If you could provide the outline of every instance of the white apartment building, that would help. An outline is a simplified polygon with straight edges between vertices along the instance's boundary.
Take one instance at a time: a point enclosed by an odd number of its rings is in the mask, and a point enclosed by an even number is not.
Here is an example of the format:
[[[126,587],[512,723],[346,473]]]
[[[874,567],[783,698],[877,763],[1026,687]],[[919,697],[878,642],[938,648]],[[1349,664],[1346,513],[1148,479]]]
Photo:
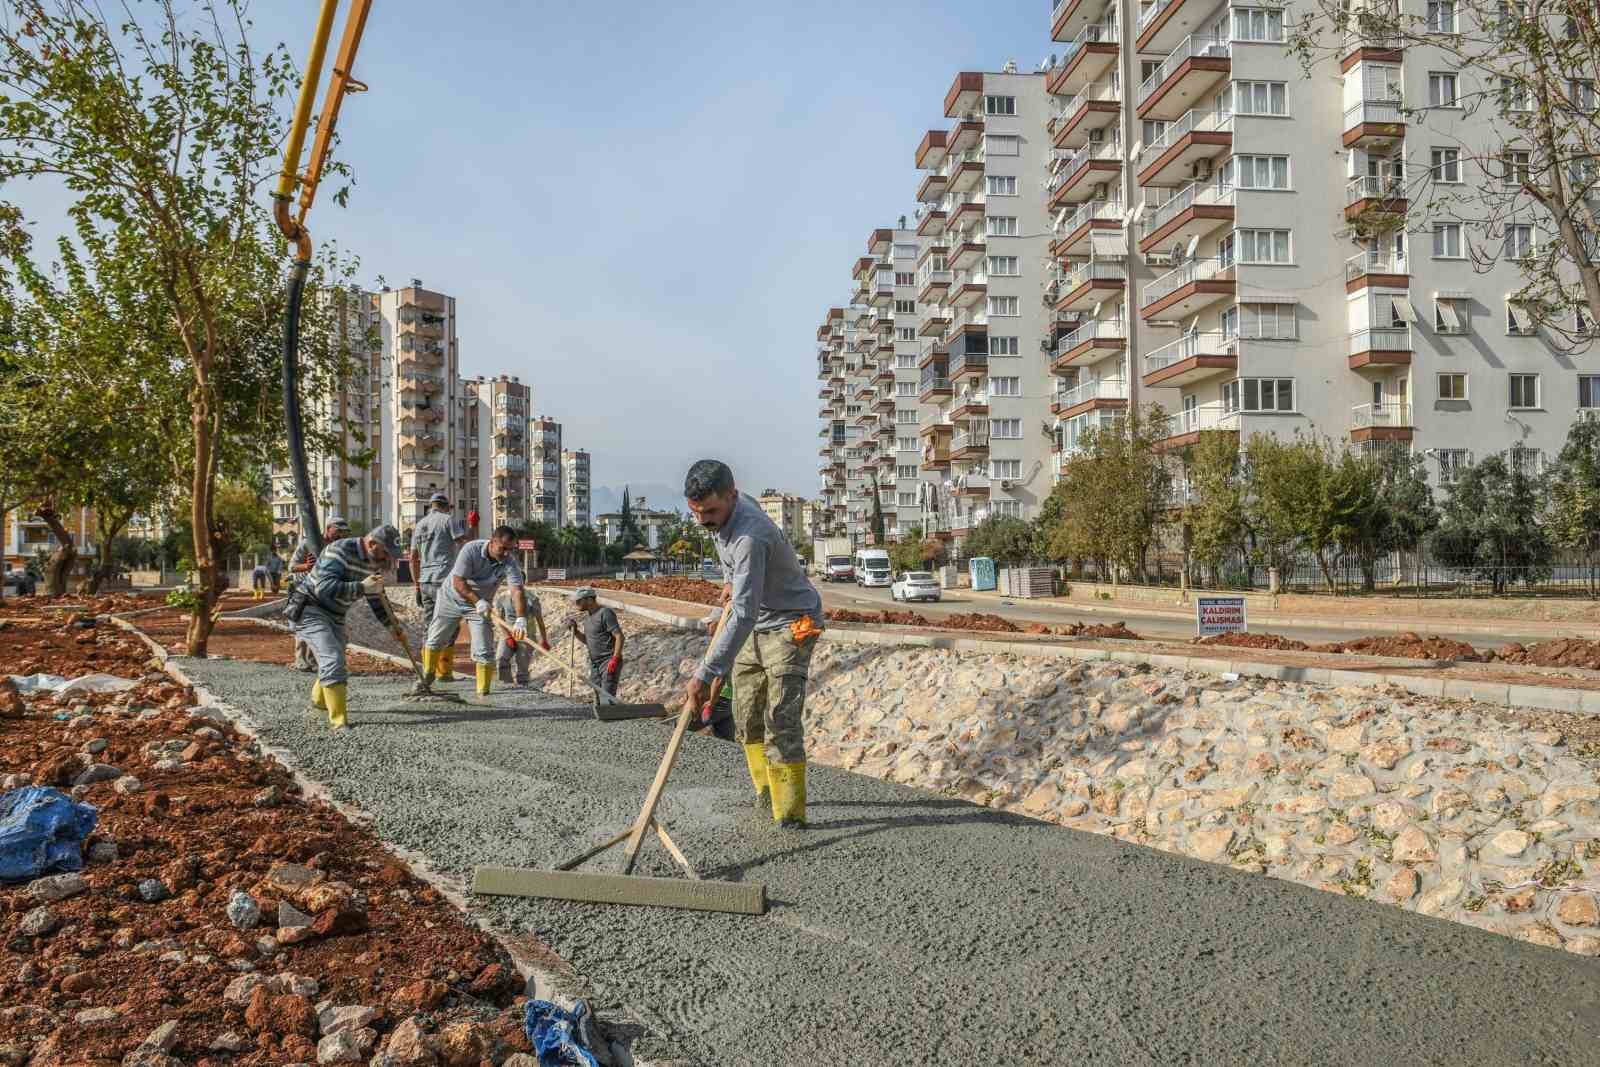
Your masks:
[[[1499,153],[1507,137],[1494,103],[1465,109],[1461,101],[1493,89],[1479,72],[1454,69],[1440,49],[1349,39],[1308,77],[1284,44],[1286,11],[1270,4],[1198,0],[1061,0],[1052,11],[1052,38],[1069,46],[1046,76],[1057,105],[1049,134],[1067,160],[1057,166],[1048,192],[1061,273],[1056,306],[1083,321],[1056,344],[1053,364],[1075,405],[1063,408],[1059,446],[1070,453],[1084,418],[1117,417],[1117,403],[1158,401],[1175,414],[1169,445],[1193,444],[1201,431],[1312,436],[1359,446],[1394,441],[1422,454],[1439,485],[1476,457],[1505,450],[1531,470],[1559,450],[1579,404],[1600,403],[1600,377],[1590,376],[1507,299],[1524,284],[1514,261],[1476,268],[1468,253],[1472,242],[1535,242],[1541,229],[1531,217],[1504,235],[1477,233],[1449,218],[1428,218],[1414,192],[1430,183],[1462,185],[1487,179],[1466,172],[1466,157]],[[1401,0],[1401,11],[1451,31],[1458,16],[1454,3]]]
[[[591,456],[586,450],[568,450],[561,453],[563,501],[564,514],[568,524],[580,527],[591,525]]]
[[[562,425],[552,418],[541,415],[530,420],[528,433],[530,444],[530,491],[529,506],[531,518],[557,529],[567,524],[562,483],[563,471]]]
[[[467,495],[455,504],[464,511],[478,510],[481,535],[501,525],[519,526],[529,517],[529,458],[528,415],[531,401],[530,390],[518,377],[501,374],[493,378],[479,377],[464,380],[462,391],[467,410]]]
[[[641,499],[639,506],[630,506],[633,520],[648,549],[652,551],[663,551],[671,546],[662,543],[662,535],[667,523],[679,517],[675,512],[646,509]],[[621,512],[601,514],[595,518],[595,527],[603,544],[611,544],[618,541],[622,534]]]

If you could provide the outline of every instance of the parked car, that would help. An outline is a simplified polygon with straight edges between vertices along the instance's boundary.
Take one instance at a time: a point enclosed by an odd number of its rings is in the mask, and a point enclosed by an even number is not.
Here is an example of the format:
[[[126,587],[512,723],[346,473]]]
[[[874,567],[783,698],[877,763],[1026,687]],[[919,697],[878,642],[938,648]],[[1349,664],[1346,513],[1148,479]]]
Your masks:
[[[37,588],[37,579],[27,570],[11,569],[4,575],[4,587],[7,595],[20,595],[31,596],[36,594]]]
[[[891,586],[891,598],[897,601],[929,601],[938,602],[942,595],[940,584],[936,576],[930,572],[904,572]]]
[[[702,559],[701,566],[701,575],[703,579],[710,581],[720,581],[722,578],[722,569],[719,562],[710,558]]]
[[[892,587],[891,564],[886,549],[863,548],[857,551],[853,563],[856,584],[862,587]]]
[[[851,557],[842,555],[831,555],[826,558],[825,566],[822,573],[823,580],[831,582],[847,582],[855,580],[855,571]]]

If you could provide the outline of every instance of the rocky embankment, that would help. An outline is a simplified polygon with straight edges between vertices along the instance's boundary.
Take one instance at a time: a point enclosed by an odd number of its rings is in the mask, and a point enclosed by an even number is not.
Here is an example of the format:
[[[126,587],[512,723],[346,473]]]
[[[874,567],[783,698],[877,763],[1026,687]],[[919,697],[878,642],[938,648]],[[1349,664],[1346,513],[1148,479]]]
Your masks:
[[[814,659],[808,710],[808,742],[812,759],[1069,826],[1440,917],[1584,955],[1600,954],[1600,745],[1567,742],[1557,716],[1534,728],[1484,707],[1366,688],[1333,688],[1010,655],[987,655],[823,641]],[[703,648],[705,637],[625,616],[628,644],[622,699],[671,701]],[[554,622],[571,614],[562,597],[544,594],[545,617]],[[572,691],[548,666],[533,683],[555,691]]]

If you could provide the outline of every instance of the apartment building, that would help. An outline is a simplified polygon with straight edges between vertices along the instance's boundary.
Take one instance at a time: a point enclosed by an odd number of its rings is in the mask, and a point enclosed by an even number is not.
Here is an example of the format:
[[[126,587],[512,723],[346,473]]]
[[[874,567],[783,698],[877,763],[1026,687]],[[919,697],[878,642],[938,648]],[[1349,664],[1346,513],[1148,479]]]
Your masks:
[[[464,380],[462,392],[467,408],[466,428],[468,443],[466,459],[468,475],[467,494],[457,505],[466,511],[477,510],[480,515],[480,533],[502,525],[518,526],[529,518],[529,432],[530,388],[517,377],[502,374],[492,378],[482,376]]]
[[[828,310],[816,332],[817,347],[821,428],[818,433],[823,442],[819,448],[819,474],[822,480],[822,498],[826,507],[829,526],[846,530],[850,519],[845,453],[855,429],[846,421],[847,399],[846,359],[844,348],[844,307],[835,307]]]
[[[1055,270],[1046,260],[1052,237],[1044,195],[1061,152],[1042,135],[1053,108],[1045,74],[1008,71],[958,73],[943,100],[950,127],[929,130],[916,148],[915,165],[925,173],[916,190],[919,249],[914,281],[916,287],[922,488],[921,525],[926,533],[954,540],[991,515],[1031,518],[1052,489],[1052,406],[1074,417],[1078,399],[1059,397],[1049,360],[1038,357],[1055,340],[1057,307],[1040,300]]]
[[[795,541],[804,541],[808,535],[805,520],[805,509],[807,501],[802,497],[784,493],[774,489],[764,489],[757,499],[760,506],[769,519]]]
[[[636,505],[630,505],[631,516],[644,542],[644,547],[654,551],[663,551],[671,546],[663,544],[663,532],[669,523],[681,517],[675,512],[649,509],[642,497]],[[595,516],[595,527],[603,544],[616,543],[622,536],[622,517],[620,511]]]
[[[568,450],[561,453],[563,505],[567,523],[574,526],[588,526],[591,522],[591,456],[586,450]]]
[[[566,525],[562,479],[563,450],[562,445],[562,425],[551,417],[540,415],[530,420],[528,433],[530,444],[530,516],[535,520],[557,528]]]
[[[6,569],[22,569],[31,561],[54,552],[60,544],[46,524],[35,516],[20,509],[0,513],[0,544]],[[87,574],[99,549],[98,525],[95,511],[89,507],[67,508],[60,515],[62,524],[73,537],[79,559],[71,573],[79,576]]]
[[[1487,271],[1470,260],[1471,243],[1502,240],[1446,217],[1428,218],[1413,193],[1431,183],[1461,185],[1485,179],[1465,172],[1466,157],[1498,154],[1507,138],[1496,104],[1466,109],[1461,101],[1493,90],[1475,71],[1454,69],[1440,50],[1350,37],[1309,78],[1285,45],[1285,11],[1272,4],[1194,0],[1061,0],[1052,11],[1052,38],[1068,46],[1046,75],[1056,106],[1049,130],[1060,160],[1047,187],[1060,274],[1056,307],[1080,319],[1055,345],[1052,365],[1075,406],[1059,409],[1059,450],[1070,455],[1086,419],[1116,417],[1129,403],[1159,402],[1173,414],[1169,447],[1192,444],[1201,432],[1314,436],[1358,446],[1398,442],[1427,457],[1430,473],[1442,485],[1475,457],[1510,449],[1514,460],[1533,470],[1560,448],[1579,403],[1600,403],[1600,377],[1588,376],[1507,297],[1523,285],[1516,262],[1504,258]],[[1402,0],[1400,9],[1447,33],[1458,29],[1456,4]],[[1510,226],[1503,240],[1526,248],[1541,237],[1533,219]]]

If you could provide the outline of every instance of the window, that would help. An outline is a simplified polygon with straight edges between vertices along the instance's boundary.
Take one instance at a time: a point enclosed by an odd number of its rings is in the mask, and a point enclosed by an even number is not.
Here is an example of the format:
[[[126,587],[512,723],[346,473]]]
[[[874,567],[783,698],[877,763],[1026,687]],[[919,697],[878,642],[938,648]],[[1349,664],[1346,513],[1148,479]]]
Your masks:
[[[897,506],[902,508],[915,507],[918,505],[918,497],[915,491],[897,493]]]
[[[1238,230],[1237,234],[1238,242],[1238,263],[1270,263],[1285,264],[1290,262],[1290,230]]]
[[[1462,258],[1462,226],[1456,223],[1436,223],[1433,228],[1433,258]]]
[[[1437,182],[1459,183],[1461,179],[1460,158],[1460,150],[1456,148],[1432,148],[1431,153],[1431,178]]]
[[[897,286],[911,286],[915,284],[915,276],[913,272],[900,272],[896,271],[894,277],[894,284]]]
[[[1020,479],[1021,467],[1021,461],[1017,459],[1002,460],[997,459],[991,461],[990,476],[995,479]]]
[[[1231,163],[1233,170],[1233,182],[1239,188],[1285,190],[1290,189],[1288,156],[1265,156],[1243,155],[1234,157]]]
[[[1015,356],[1019,354],[1019,339],[1015,336],[1004,336],[990,335],[989,340],[989,355],[994,356]]]
[[[1233,8],[1233,39],[1241,41],[1264,42],[1282,42],[1284,38],[1283,11],[1277,8]]]
[[[1504,254],[1507,259],[1525,259],[1533,256],[1535,245],[1534,227],[1530,224],[1511,224],[1506,227],[1504,242]]]
[[[1002,397],[1014,397],[1021,396],[1020,377],[990,377],[989,382],[989,392],[991,396]]]
[[[1282,303],[1246,303],[1238,306],[1236,325],[1238,336],[1248,339],[1284,340],[1296,338],[1297,333],[1295,304]]]
[[[1152,75],[1156,73],[1160,68],[1162,61],[1158,59],[1154,60],[1145,59],[1140,61],[1140,76],[1141,84],[1148,81]]]
[[[897,465],[896,472],[898,480],[915,480],[918,476],[918,467],[914,464],[910,465]]]
[[[1014,96],[988,95],[984,99],[984,109],[986,115],[1016,115],[1016,100]]]
[[[1143,145],[1150,146],[1163,142],[1169,123],[1164,120],[1156,120],[1146,119],[1141,121],[1141,140]]]
[[[1511,470],[1521,473],[1525,477],[1537,477],[1542,467],[1542,453],[1540,449],[1521,446],[1514,446],[1509,450],[1508,459],[1508,464]]]
[[[1022,518],[1023,513],[1021,501],[999,499],[991,502],[990,511],[992,516],[997,517]]]
[[[1233,109],[1236,114],[1283,116],[1288,114],[1286,103],[1286,83],[1279,81],[1237,81],[1232,85]]]
[[[1501,77],[1498,81],[1498,94],[1502,107],[1510,111],[1532,111],[1532,99],[1531,86],[1515,78]]]
[[[1454,485],[1461,472],[1471,464],[1471,452],[1465,449],[1439,449],[1436,454],[1439,464],[1439,484],[1444,485]]]
[[[1468,315],[1466,298],[1438,297],[1435,301],[1435,327],[1437,332],[1443,334],[1465,334],[1467,330]]]
[[[1017,217],[999,216],[986,216],[986,231],[988,236],[1006,236],[1015,237],[1018,233]]]
[[[916,437],[896,437],[896,450],[904,452],[920,452],[921,450]]]
[[[1531,183],[1531,157],[1528,150],[1507,149],[1500,155],[1504,182],[1513,185]]]
[[[1600,375],[1578,375],[1578,408],[1583,409],[1593,409],[1600,408]]]
[[[1021,420],[1017,418],[1009,418],[1007,419],[991,419],[989,425],[991,438],[1012,439],[1021,439]]]
[[[917,353],[897,353],[895,368],[898,370],[913,370],[917,369],[919,358]]]
[[[897,259],[915,259],[919,253],[919,249],[916,244],[908,243],[899,243],[893,245],[893,257]]]
[[[901,381],[896,383],[896,390],[895,395],[901,397],[912,397],[918,395],[918,383],[910,381]]]
[[[1569,85],[1569,95],[1571,104],[1574,110],[1586,113],[1593,113],[1597,108],[1597,98],[1595,85],[1592,81],[1580,79],[1573,79]]]
[[[916,341],[916,327],[896,327],[896,341]]]
[[[1532,409],[1539,407],[1539,374],[1518,374],[1514,373],[1509,375],[1509,406],[1514,409]]]
[[[1294,412],[1294,380],[1287,378],[1244,378],[1225,383],[1223,387],[1223,404],[1225,412]]]
[[[1430,107],[1459,108],[1457,75],[1449,72],[1430,72],[1428,78],[1428,101]]]
[[[1439,400],[1450,401],[1465,401],[1467,397],[1467,375],[1463,373],[1439,373],[1437,377],[1437,395]]]
[[[987,196],[1017,196],[1017,180],[1015,176],[988,175],[986,178]]]
[[[1219,317],[1220,331],[1224,339],[1231,340],[1238,336],[1239,322],[1239,309],[1237,305],[1224,307]]]
[[[853,405],[846,405],[846,415],[847,417],[859,415],[862,409],[861,405]]]
[[[1455,0],[1429,0],[1426,7],[1426,26],[1429,31],[1439,33],[1457,33],[1457,17]]]
[[[985,151],[988,156],[1018,156],[1020,152],[1020,137],[1016,135],[987,134],[985,138]]]
[[[914,300],[895,300],[894,309],[895,314],[915,314],[915,309],[916,305]]]
[[[987,273],[992,276],[1016,276],[1020,273],[1019,268],[1019,259],[1015,256],[989,256],[988,260]]]
[[[1015,296],[988,296],[987,301],[989,315],[997,317],[1013,317],[1019,315],[1019,299]]]

